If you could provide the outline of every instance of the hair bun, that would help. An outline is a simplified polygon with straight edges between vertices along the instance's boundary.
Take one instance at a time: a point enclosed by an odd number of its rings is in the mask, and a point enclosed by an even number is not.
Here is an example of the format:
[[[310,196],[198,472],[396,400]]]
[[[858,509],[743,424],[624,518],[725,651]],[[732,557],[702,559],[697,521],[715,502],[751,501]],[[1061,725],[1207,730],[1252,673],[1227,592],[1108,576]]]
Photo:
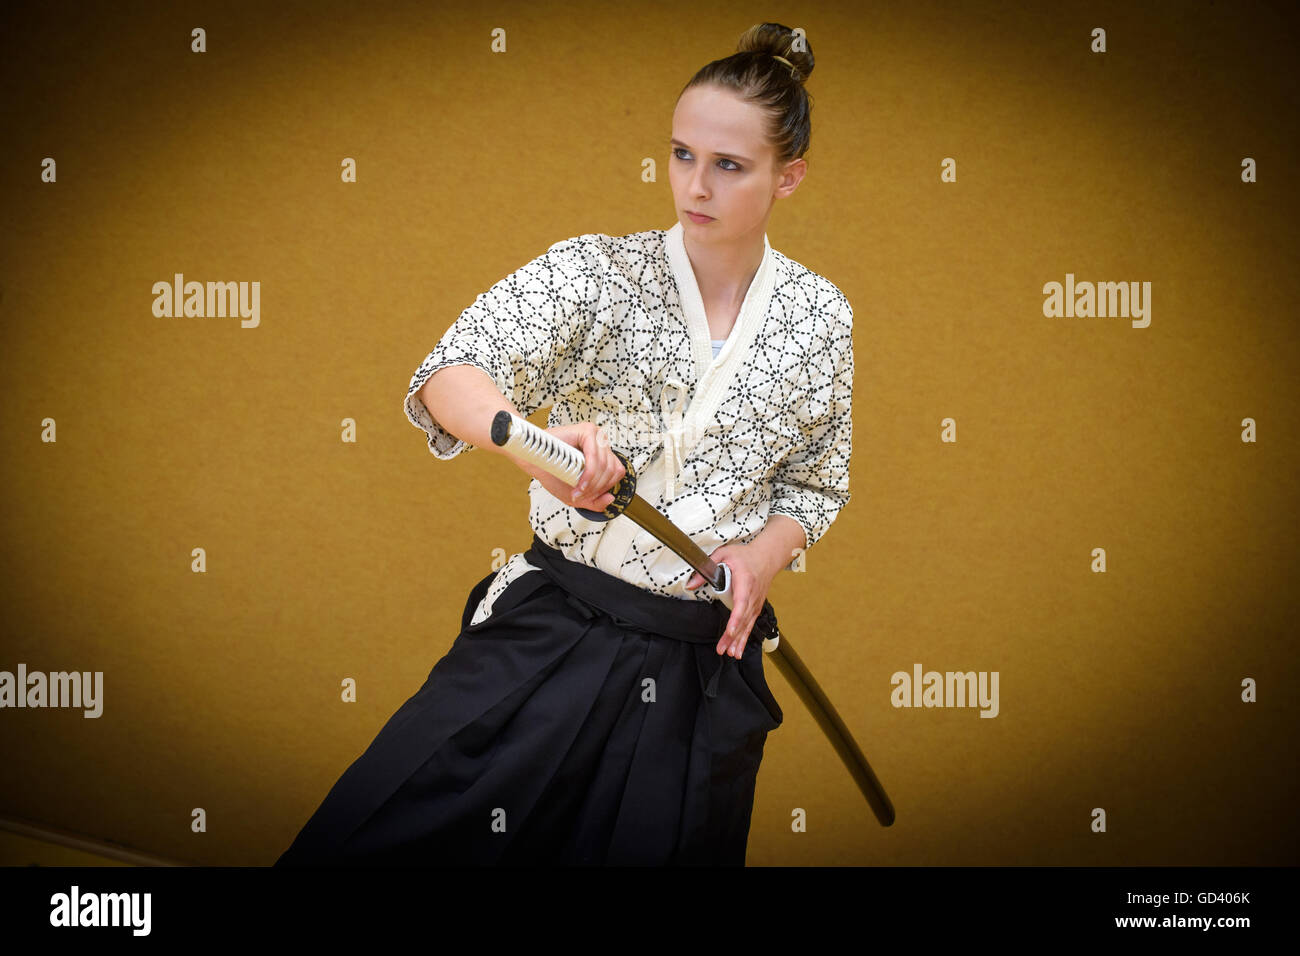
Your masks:
[[[741,37],[737,46],[737,52],[751,52],[770,56],[787,62],[794,78],[801,83],[811,74],[814,66],[814,58],[802,30],[796,31],[784,25],[776,23],[763,23],[749,28]]]

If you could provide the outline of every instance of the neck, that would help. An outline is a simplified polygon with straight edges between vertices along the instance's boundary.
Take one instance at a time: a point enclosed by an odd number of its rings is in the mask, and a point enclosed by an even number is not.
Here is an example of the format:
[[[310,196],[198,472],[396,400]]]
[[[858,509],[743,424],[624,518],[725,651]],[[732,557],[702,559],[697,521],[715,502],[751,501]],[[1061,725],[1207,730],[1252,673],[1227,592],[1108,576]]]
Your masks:
[[[753,237],[740,242],[723,245],[695,244],[688,235],[683,237],[683,242],[694,273],[701,297],[707,303],[716,303],[737,307],[741,304],[762,261],[764,253],[764,233],[761,228]]]

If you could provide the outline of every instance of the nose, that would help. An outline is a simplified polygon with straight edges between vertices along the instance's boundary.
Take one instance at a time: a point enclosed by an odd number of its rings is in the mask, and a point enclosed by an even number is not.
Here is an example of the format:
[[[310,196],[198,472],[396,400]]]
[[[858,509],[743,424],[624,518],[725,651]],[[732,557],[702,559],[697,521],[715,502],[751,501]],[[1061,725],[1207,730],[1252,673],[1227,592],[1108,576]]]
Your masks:
[[[689,192],[692,197],[707,199],[709,194],[707,179],[707,169],[702,165],[697,165],[692,171],[688,183]]]

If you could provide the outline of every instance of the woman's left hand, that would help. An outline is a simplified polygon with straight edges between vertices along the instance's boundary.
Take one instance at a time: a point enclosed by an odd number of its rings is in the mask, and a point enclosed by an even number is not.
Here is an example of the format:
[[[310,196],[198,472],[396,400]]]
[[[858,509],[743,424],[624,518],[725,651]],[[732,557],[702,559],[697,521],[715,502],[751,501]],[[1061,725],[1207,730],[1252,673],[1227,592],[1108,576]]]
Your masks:
[[[716,649],[719,654],[728,653],[738,659],[742,656],[752,627],[763,608],[769,588],[780,567],[772,567],[764,559],[760,550],[746,544],[732,543],[720,547],[709,555],[716,563],[725,563],[730,570],[733,607],[726,629]],[[706,580],[697,570],[685,585],[687,589],[695,589],[705,584]]]

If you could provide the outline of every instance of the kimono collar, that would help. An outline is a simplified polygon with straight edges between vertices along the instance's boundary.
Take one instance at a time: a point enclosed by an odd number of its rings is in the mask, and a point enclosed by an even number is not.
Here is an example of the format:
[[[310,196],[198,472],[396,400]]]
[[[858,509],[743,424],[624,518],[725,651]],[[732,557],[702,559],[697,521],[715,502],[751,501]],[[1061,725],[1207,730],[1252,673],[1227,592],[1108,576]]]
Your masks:
[[[695,273],[684,245],[684,230],[679,220],[667,231],[666,240],[667,259],[677,284],[685,319],[690,333],[697,372],[701,377],[714,361],[707,319]],[[723,363],[741,339],[748,340],[763,320],[767,309],[766,297],[759,294],[763,289],[770,289],[768,279],[773,269],[773,252],[765,232],[763,257],[746,293],[734,326],[717,360]]]
[[[726,343],[716,358],[712,355],[711,336],[696,277],[685,248],[681,223],[677,222],[667,232],[665,245],[666,255],[679,292],[681,306],[689,333],[696,374],[696,391],[689,410],[686,405],[687,384],[673,379],[666,381],[661,396],[660,418],[664,428],[664,456],[667,498],[671,499],[676,494],[679,474],[685,458],[697,443],[702,429],[709,423],[767,314],[775,277],[774,253],[765,233],[763,257],[749,287]]]

